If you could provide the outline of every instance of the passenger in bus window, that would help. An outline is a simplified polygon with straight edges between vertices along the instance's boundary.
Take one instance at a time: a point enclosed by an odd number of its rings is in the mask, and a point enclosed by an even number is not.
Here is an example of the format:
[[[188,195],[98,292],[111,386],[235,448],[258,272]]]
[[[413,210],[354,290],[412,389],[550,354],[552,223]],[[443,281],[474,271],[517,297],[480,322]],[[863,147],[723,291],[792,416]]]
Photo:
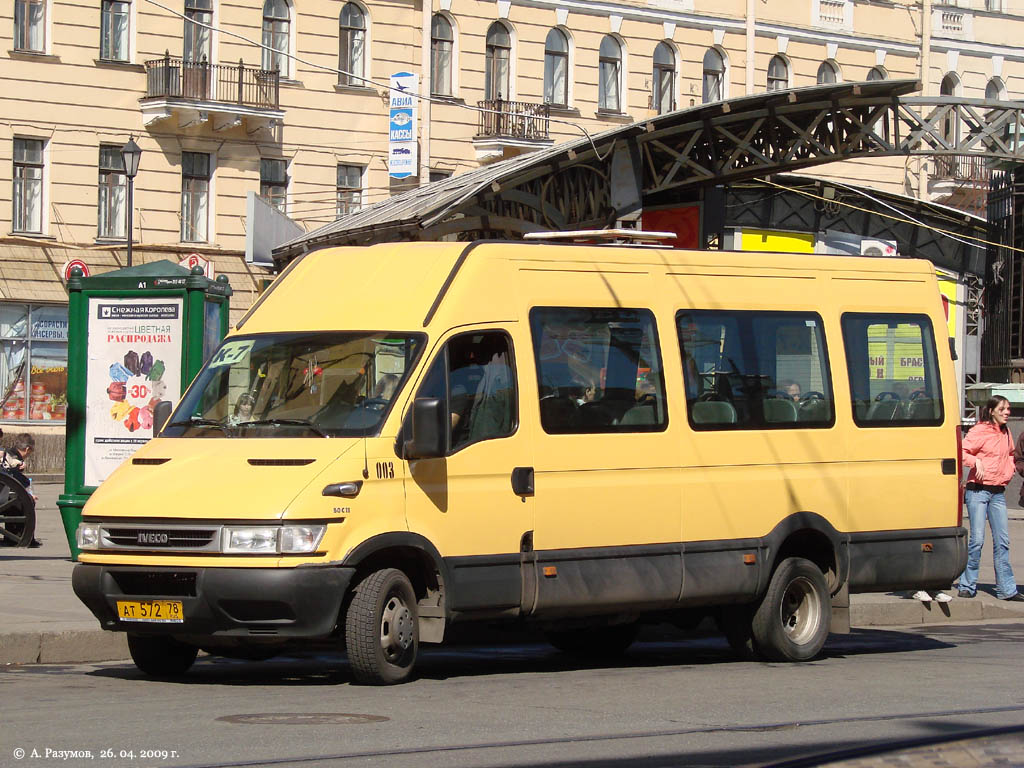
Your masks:
[[[990,398],[982,409],[980,419],[964,438],[962,448],[963,462],[970,470],[967,480],[965,498],[970,520],[970,530],[967,565],[959,581],[958,597],[973,598],[976,593],[979,568],[984,541],[986,518],[992,531],[994,566],[996,577],[996,597],[1003,600],[1024,602],[1024,597],[1018,591],[1010,561],[1008,519],[1004,489],[1014,474],[1014,443],[1007,424],[1010,413],[1010,404],[1006,398],[998,395]]]

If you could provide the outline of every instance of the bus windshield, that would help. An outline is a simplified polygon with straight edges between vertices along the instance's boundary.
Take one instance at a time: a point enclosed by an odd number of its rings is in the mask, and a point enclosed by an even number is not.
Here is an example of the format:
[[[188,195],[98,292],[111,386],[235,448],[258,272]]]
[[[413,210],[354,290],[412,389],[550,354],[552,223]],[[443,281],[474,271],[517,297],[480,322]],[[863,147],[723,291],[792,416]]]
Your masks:
[[[207,362],[160,434],[164,437],[358,437],[376,435],[423,347],[424,335],[386,332],[311,332],[256,335],[228,338]]]

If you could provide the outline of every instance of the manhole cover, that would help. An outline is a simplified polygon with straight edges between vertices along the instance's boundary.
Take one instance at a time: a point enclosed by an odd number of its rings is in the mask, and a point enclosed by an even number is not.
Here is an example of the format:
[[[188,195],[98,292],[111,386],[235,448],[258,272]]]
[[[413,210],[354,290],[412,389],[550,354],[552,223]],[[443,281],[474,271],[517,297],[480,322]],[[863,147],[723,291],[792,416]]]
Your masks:
[[[216,719],[220,721],[241,724],[276,725],[316,725],[339,724],[359,724],[390,721],[388,717],[366,714],[336,713],[253,713],[222,716]]]

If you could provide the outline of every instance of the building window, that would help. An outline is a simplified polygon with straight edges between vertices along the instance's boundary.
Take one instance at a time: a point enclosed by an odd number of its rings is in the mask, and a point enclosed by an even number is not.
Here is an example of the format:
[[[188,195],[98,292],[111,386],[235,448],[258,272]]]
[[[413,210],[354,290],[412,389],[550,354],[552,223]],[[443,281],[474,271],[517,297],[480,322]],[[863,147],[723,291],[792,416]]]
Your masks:
[[[885,315],[846,313],[841,319],[853,405],[854,422],[860,427],[887,427],[937,425],[943,423],[943,400],[931,323],[925,315]]]
[[[211,156],[206,153],[182,152],[182,194],[181,207],[182,229],[181,237],[183,242],[207,242],[209,238],[208,230],[210,182],[211,178]]]
[[[184,26],[183,57],[186,62],[193,63],[208,63],[212,60],[211,39],[209,25],[212,25],[212,0],[186,0],[184,10],[185,21]]]
[[[955,143],[958,141],[959,125],[954,113],[951,109],[942,120],[942,135],[945,140],[950,143]],[[940,84],[940,96],[956,96],[959,89],[959,79],[955,74],[951,73],[945,76]]]
[[[62,421],[66,418],[68,311],[67,305],[37,305],[10,303],[0,303],[0,417],[5,421]]]
[[[568,102],[567,94],[568,80],[568,42],[566,36],[561,30],[552,28],[548,33],[545,41],[544,76],[544,103],[560,106],[567,106]]]
[[[363,167],[355,165],[345,165],[339,164],[337,168],[337,216],[341,216],[356,212],[362,207],[363,189]]]
[[[486,40],[485,81],[485,101],[508,99],[510,95],[510,78],[511,44],[509,32],[505,26],[499,22],[493,22],[488,30]]]
[[[725,62],[721,52],[711,47],[706,52],[703,59],[703,80],[702,103],[708,103],[722,100],[725,96],[724,86],[725,82]]]
[[[869,71],[866,79],[869,81],[880,81],[888,79],[888,75],[885,69],[880,66],[876,66]]]
[[[822,320],[816,313],[797,312],[707,310],[683,310],[676,316],[690,424],[698,430],[747,429],[792,429],[831,426],[834,422],[833,398]]]
[[[42,233],[42,207],[44,159],[43,155],[44,141],[35,139],[14,138],[13,194],[12,228],[15,232]]]
[[[100,58],[104,60],[125,62],[129,60],[129,37],[130,3],[114,0],[102,0],[101,13],[101,43]]]
[[[287,162],[282,159],[260,159],[260,196],[283,214],[286,210],[286,199],[288,179],[287,174]]]
[[[653,104],[659,115],[675,110],[675,56],[671,47],[666,42],[660,42],[655,50],[653,61]]]
[[[602,39],[599,50],[599,110],[618,113],[622,111],[621,94],[622,48],[618,41],[609,34]]]
[[[767,72],[767,90],[772,91],[786,89],[789,87],[789,69],[787,61],[781,56],[777,55],[770,60]]]
[[[124,239],[126,230],[126,197],[127,183],[121,150],[119,146],[101,145],[99,152],[98,213],[98,237],[108,239]]]
[[[432,19],[431,32],[431,92],[435,95],[449,96],[453,94],[452,73],[452,67],[454,36],[451,23],[441,14],[435,14]]]
[[[263,48],[262,66],[265,71],[278,71],[281,77],[288,77],[289,73],[290,10],[286,0],[266,0],[263,9],[262,36]]]
[[[361,8],[354,3],[349,2],[341,9],[339,20],[339,85],[363,85],[364,66],[365,26],[365,16]]]
[[[823,61],[818,69],[816,80],[818,84],[834,84],[840,82],[840,78],[837,65],[830,61]]]
[[[45,0],[15,0],[14,11],[15,22],[14,39],[14,50],[37,52],[45,52],[45,19],[46,9]]]
[[[450,178],[453,174],[451,170],[434,169],[429,170],[429,182],[432,183]]]
[[[1003,81],[998,77],[994,77],[987,82],[985,93],[985,99],[988,101],[1001,101],[1006,99],[1006,90]]]

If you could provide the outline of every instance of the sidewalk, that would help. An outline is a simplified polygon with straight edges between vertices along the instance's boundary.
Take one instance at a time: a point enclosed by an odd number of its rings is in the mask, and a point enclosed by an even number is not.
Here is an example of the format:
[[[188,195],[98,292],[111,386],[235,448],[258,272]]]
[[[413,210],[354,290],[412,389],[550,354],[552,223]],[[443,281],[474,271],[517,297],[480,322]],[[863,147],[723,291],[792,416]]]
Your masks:
[[[97,621],[74,594],[71,585],[72,563],[56,503],[62,488],[61,483],[40,483],[34,487],[40,498],[37,510],[37,536],[44,546],[34,549],[0,548],[0,664],[23,663],[72,663],[120,660],[129,658],[124,634],[101,630]],[[976,599],[954,599],[950,604],[922,603],[910,598],[909,593],[853,595],[851,601],[851,623],[853,627],[902,626],[950,622],[977,622],[995,619],[1024,618],[1024,603],[1005,603],[995,598],[990,544],[987,540],[982,562],[980,590]],[[1024,511],[1017,506],[1018,485],[1012,484],[1007,496],[1010,505],[1011,555],[1018,582],[1024,584]]]

